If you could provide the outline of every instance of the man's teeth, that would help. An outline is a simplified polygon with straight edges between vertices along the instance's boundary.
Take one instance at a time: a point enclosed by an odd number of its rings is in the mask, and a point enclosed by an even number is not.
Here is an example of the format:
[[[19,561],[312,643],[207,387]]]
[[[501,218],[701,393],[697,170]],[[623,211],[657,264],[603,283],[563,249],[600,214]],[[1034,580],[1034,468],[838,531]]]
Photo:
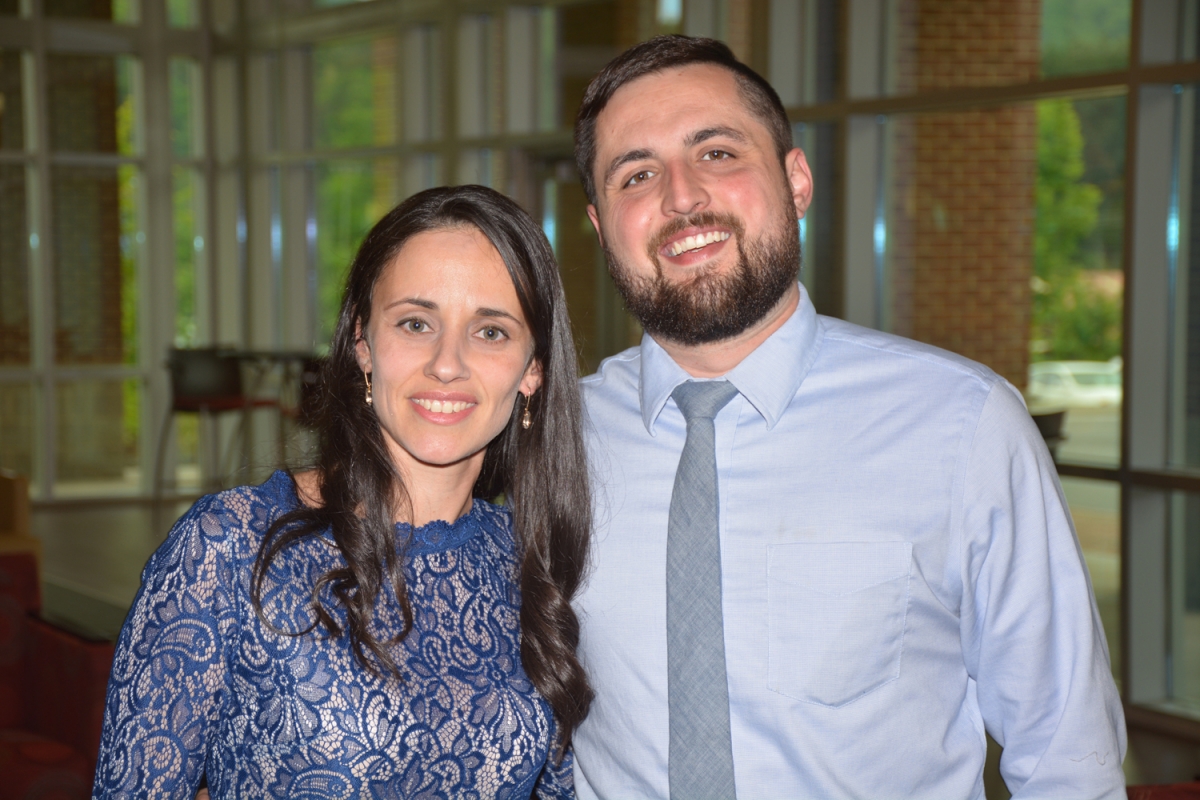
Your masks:
[[[715,242],[727,240],[730,236],[730,232],[714,232],[716,231],[693,236],[689,236],[675,242],[671,246],[671,255],[677,256],[684,252],[694,250]]]
[[[461,401],[447,401],[418,399],[414,398],[413,401],[425,409],[434,413],[458,413],[475,404]]]

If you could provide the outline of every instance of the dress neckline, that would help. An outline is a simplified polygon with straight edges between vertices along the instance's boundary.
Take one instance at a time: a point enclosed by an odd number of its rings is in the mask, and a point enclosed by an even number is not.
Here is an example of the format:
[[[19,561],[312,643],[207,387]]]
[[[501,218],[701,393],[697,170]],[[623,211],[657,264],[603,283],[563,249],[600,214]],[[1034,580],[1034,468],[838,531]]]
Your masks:
[[[455,521],[435,520],[414,529],[407,523],[396,523],[394,527],[398,543],[406,548],[407,555],[422,555],[450,550],[461,546],[479,533],[486,517],[486,510],[493,505],[482,499],[474,498],[470,510]],[[262,486],[274,497],[280,506],[299,508],[301,503],[298,493],[298,488],[290,475],[285,470],[276,470]]]

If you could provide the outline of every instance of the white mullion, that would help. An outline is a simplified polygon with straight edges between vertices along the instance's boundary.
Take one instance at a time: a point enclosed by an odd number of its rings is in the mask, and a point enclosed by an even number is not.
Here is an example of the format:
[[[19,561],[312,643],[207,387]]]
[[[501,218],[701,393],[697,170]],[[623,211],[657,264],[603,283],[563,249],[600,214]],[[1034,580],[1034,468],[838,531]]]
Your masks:
[[[38,374],[33,405],[35,419],[34,466],[35,477],[33,494],[40,499],[50,499],[56,479],[56,391],[54,371],[55,357],[54,346],[55,314],[53,268],[54,252],[51,191],[46,32],[41,0],[30,0],[30,16],[33,38],[25,83],[26,91],[27,148],[33,147],[36,181],[26,183],[31,196],[31,227],[38,246],[30,248],[31,287],[36,314],[31,321],[33,337],[32,346],[33,365]]]
[[[140,427],[140,457],[143,492],[149,492],[155,483],[151,473],[156,460],[156,439],[161,433],[160,421],[167,412],[170,401],[169,380],[164,366],[167,348],[173,344],[176,311],[173,189],[170,102],[169,57],[163,45],[167,27],[165,0],[143,0],[141,19],[143,49],[141,53],[141,93],[135,95],[141,108],[144,198],[140,215],[146,231],[146,241],[139,254],[139,314],[140,366],[144,372],[143,389],[143,410]],[[170,457],[164,467],[173,469],[174,459]],[[148,198],[159,198],[158,202],[148,202]]]

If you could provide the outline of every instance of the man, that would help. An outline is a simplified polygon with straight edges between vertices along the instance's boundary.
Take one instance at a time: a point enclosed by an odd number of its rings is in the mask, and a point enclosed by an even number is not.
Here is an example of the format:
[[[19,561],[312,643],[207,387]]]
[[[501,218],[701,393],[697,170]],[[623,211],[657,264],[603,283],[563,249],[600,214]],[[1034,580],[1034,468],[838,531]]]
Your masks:
[[[811,202],[811,176],[774,91],[718,42],[662,36],[618,56],[590,85],[576,123],[576,157],[591,204],[588,210],[627,306],[647,330],[641,346],[609,359],[583,383],[597,508],[593,573],[577,601],[583,630],[580,651],[597,693],[590,715],[574,739],[579,797],[768,798],[981,798],[986,729],[1004,748],[1001,771],[1015,797],[1123,798],[1124,722],[1089,581],[1051,461],[1016,391],[987,368],[938,349],[816,315],[796,277],[800,262],[796,222]]]

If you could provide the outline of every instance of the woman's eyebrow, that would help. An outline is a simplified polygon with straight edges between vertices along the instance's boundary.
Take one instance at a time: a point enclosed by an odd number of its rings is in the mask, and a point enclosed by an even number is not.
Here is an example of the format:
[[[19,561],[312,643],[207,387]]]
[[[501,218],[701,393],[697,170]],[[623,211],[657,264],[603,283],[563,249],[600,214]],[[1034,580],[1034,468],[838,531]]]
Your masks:
[[[404,298],[395,300],[387,304],[384,308],[386,310],[401,305],[413,305],[430,310],[435,310],[438,308],[437,304],[429,300],[414,297]]]
[[[488,317],[496,317],[508,319],[520,324],[520,320],[512,314],[504,310],[482,307],[476,310],[477,316]]]

